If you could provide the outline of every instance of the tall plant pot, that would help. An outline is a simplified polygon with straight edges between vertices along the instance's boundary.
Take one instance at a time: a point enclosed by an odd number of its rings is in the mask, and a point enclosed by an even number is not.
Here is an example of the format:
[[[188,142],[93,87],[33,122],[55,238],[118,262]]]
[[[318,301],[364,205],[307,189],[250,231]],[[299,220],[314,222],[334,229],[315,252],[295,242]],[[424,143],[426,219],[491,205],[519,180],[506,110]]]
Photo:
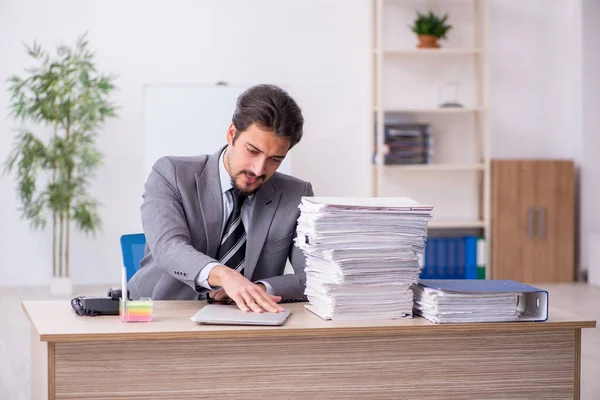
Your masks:
[[[50,281],[50,286],[49,284],[50,292],[51,296],[58,296],[56,297],[65,296],[70,296],[73,292],[73,288],[72,281],[71,277],[52,277]]]
[[[419,48],[438,48],[440,47],[438,43],[437,42],[438,38],[434,35],[418,35],[419,44],[416,46]]]

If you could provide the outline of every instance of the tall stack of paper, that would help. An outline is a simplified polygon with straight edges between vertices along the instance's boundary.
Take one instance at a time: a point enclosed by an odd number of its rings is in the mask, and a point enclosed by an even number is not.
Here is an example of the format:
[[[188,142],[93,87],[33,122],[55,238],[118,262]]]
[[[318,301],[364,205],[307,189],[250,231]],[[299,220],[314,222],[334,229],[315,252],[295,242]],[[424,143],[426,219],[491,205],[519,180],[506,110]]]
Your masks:
[[[431,216],[432,207],[419,204],[407,198],[338,198],[304,197],[299,207],[301,212],[298,222],[296,245],[303,250],[307,260],[307,281],[305,293],[309,301],[307,308],[325,319],[391,319],[412,316],[413,296],[411,285],[417,283],[420,270],[419,258],[423,255],[427,234],[427,224]]]
[[[435,323],[503,322],[523,320],[527,321],[539,321],[547,319],[547,306],[548,292],[518,282],[507,280],[421,280],[419,284],[413,287],[415,295],[414,312]]]

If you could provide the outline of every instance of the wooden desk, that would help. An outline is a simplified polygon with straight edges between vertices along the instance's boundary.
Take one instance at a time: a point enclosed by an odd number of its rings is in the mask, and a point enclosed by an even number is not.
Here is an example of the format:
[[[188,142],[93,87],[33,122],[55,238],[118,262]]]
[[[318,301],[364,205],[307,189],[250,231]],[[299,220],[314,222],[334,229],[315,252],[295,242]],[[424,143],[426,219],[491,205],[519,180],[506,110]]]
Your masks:
[[[390,321],[333,322],[323,320],[304,309],[303,304],[291,304],[292,314],[283,327],[202,326],[189,320],[205,303],[196,301],[154,302],[154,322],[123,324],[116,316],[78,317],[67,301],[25,301],[23,307],[31,322],[32,399],[303,399],[387,399],[410,398],[443,399],[486,399],[579,398],[580,379],[581,329],[595,327],[597,322],[552,309],[549,321],[540,323],[525,322],[458,325],[437,325],[421,318]]]

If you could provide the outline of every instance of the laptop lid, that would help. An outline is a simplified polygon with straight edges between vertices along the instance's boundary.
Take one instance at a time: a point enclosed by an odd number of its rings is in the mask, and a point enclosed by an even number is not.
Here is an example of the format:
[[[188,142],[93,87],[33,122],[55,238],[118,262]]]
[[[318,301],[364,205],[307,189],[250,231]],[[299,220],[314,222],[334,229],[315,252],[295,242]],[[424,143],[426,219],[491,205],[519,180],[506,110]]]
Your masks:
[[[191,317],[191,321],[203,324],[238,325],[257,325],[278,326],[283,325],[291,313],[291,310],[286,308],[283,312],[277,313],[266,312],[258,313],[252,311],[246,312],[242,311],[234,304],[210,304],[205,306],[193,316]]]

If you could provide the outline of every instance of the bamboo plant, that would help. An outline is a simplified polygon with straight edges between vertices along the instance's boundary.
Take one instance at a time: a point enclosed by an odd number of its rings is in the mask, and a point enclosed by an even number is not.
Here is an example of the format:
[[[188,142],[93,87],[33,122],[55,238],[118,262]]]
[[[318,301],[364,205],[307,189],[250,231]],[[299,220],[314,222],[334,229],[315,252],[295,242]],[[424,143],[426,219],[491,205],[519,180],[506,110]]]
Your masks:
[[[10,116],[20,123],[14,145],[5,162],[4,173],[15,172],[21,214],[22,218],[30,221],[32,229],[44,229],[48,218],[52,220],[52,277],[70,277],[70,245],[72,225],[87,234],[95,235],[101,228],[101,219],[98,212],[99,203],[89,195],[90,181],[102,161],[102,154],[96,149],[95,138],[107,118],[116,116],[116,106],[108,99],[116,87],[114,83],[115,76],[97,73],[93,54],[89,49],[86,34],[80,36],[73,48],[63,45],[57,46],[56,55],[51,55],[35,42],[30,46],[25,45],[27,54],[34,60],[34,66],[25,70],[25,76],[12,75],[8,80],[11,99],[9,104]],[[39,127],[39,136],[23,126],[28,122]]]

